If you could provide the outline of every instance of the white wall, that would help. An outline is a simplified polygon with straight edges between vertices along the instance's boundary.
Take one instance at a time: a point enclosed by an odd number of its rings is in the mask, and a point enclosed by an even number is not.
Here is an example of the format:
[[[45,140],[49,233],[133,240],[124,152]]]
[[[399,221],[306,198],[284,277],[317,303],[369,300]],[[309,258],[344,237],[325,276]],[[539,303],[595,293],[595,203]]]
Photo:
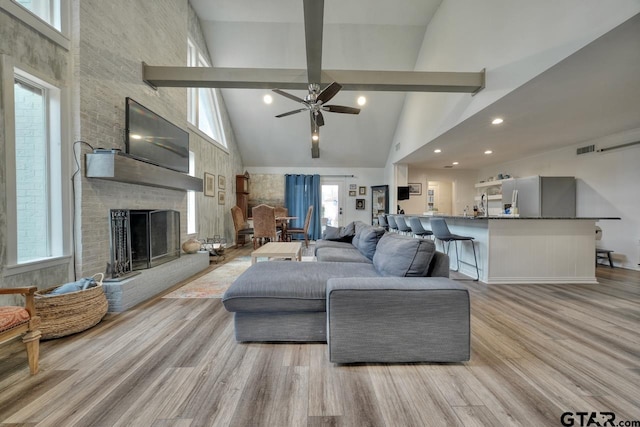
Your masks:
[[[599,153],[597,152],[576,156],[576,148],[592,144],[598,149],[636,141],[640,141],[640,129],[578,144],[574,146],[506,163],[479,170],[477,180],[500,173],[508,173],[516,178],[534,175],[551,176],[575,176],[577,180],[577,216],[592,217],[620,217],[621,220],[602,220],[598,225],[603,229],[603,237],[598,246],[615,251],[613,255],[616,264],[627,268],[639,270],[640,256],[640,191],[638,187],[640,180],[640,145]]]
[[[486,88],[476,95],[437,93],[408,93],[390,152],[387,166],[397,162],[443,133],[481,110],[626,20],[640,11],[640,3],[636,0],[617,0],[613,2],[603,2],[599,0],[567,0],[559,1],[497,0],[472,1],[444,0],[428,27],[415,68],[416,71],[479,71],[486,68]]]
[[[251,174],[274,174],[283,176],[284,181],[284,174],[319,174],[320,176],[335,175],[354,175],[354,177],[348,177],[344,178],[345,204],[343,207],[343,220],[344,224],[358,220],[370,224],[371,222],[371,186],[386,184],[385,178],[384,169],[380,168],[315,168],[293,167],[247,167],[247,171]],[[348,197],[349,184],[354,184],[367,187],[367,192],[366,196]],[[355,210],[355,198],[365,198],[365,210]],[[330,178],[333,180],[339,180],[342,178]],[[390,205],[391,210],[394,205]]]

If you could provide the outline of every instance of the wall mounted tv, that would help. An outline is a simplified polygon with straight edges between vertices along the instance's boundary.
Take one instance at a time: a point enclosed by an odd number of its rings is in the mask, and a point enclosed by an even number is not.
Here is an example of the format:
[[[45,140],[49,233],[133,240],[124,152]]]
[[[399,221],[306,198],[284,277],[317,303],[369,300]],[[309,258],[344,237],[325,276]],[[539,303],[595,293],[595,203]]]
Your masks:
[[[183,173],[189,173],[189,133],[156,114],[127,96],[126,101],[126,152],[133,158]]]
[[[397,189],[397,200],[406,200],[410,198],[409,187],[410,186],[398,186]]]

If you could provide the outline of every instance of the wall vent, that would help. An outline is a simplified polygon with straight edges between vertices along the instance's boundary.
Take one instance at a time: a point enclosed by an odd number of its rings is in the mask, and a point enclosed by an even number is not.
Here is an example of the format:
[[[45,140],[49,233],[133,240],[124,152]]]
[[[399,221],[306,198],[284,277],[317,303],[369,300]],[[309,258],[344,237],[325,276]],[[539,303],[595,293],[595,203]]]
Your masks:
[[[595,152],[595,145],[590,145],[588,146],[577,148],[576,153],[577,151],[577,155],[586,154],[586,153]]]

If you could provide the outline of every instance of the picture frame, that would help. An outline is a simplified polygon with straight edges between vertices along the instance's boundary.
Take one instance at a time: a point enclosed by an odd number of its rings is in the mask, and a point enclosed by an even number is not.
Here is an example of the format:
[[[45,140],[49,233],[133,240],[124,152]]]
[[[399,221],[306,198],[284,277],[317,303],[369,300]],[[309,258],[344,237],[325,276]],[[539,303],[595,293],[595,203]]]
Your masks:
[[[365,208],[365,199],[356,199],[356,203],[355,208],[357,210],[364,210]]]
[[[409,194],[412,195],[422,195],[422,183],[408,183],[409,189]]]
[[[366,195],[366,187],[364,186],[360,186],[358,189],[358,194],[361,195]]]
[[[224,205],[225,203],[225,191],[219,191],[218,194],[218,204],[220,205]]]
[[[349,186],[349,190],[357,190],[357,184],[350,184]]]
[[[218,188],[221,190],[225,190],[226,186],[226,177],[223,175],[218,175]]]
[[[356,191],[354,190],[349,190],[349,197],[355,197],[356,195]]]
[[[208,173],[204,172],[204,196],[210,197],[214,197],[215,195],[215,175]]]

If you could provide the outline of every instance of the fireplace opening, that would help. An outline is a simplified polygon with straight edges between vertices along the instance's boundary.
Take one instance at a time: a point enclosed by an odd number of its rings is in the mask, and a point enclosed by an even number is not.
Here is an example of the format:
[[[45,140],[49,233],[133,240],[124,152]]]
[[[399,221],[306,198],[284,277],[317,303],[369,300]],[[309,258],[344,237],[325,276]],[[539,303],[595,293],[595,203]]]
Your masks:
[[[111,276],[115,278],[126,275],[133,270],[148,269],[180,257],[180,215],[178,211],[170,210],[111,210]]]

